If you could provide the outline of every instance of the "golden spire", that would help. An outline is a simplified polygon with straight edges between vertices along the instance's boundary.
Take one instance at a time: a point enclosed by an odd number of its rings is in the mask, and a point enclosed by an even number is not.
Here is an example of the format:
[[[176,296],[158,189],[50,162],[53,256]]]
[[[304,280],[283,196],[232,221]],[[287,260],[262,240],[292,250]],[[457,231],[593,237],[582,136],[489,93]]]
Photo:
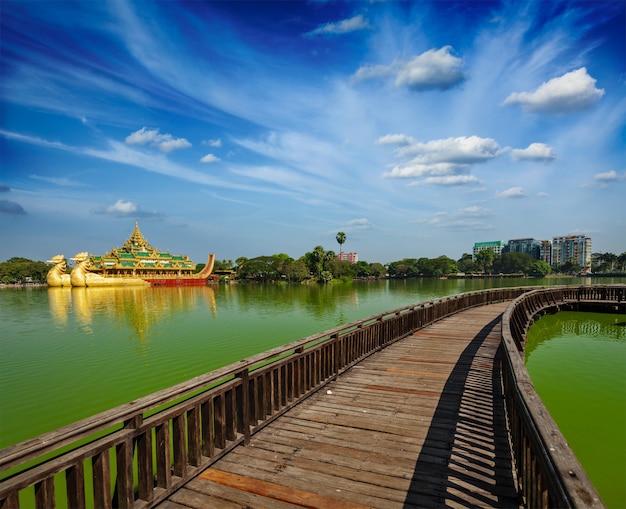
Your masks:
[[[138,221],[136,221],[135,227],[133,232],[130,238],[125,242],[124,247],[131,251],[135,250],[139,250],[152,251],[153,249],[149,244],[142,234],[140,230],[138,225]]]

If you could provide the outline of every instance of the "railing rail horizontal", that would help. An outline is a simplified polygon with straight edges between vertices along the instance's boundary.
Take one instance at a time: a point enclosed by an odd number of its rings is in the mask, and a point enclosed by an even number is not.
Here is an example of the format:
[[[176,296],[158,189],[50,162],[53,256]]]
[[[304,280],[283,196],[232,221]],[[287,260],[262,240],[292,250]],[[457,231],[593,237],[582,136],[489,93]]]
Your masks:
[[[502,329],[504,356],[502,373],[506,407],[514,458],[519,484],[525,507],[540,508],[603,508],[604,504],[561,432],[536,392],[524,364],[524,348],[527,330],[536,318],[551,309],[584,308],[583,304],[601,305],[615,312],[626,312],[626,285],[596,285],[577,287],[568,286],[537,289],[519,296],[508,307],[503,316]]]
[[[52,508],[58,504],[73,507],[152,507],[237,445],[249,441],[251,435],[367,356],[429,324],[466,308],[515,299],[532,287],[493,289],[450,296],[396,309],[328,330],[262,353],[190,380],[0,451],[0,509],[31,505]]]

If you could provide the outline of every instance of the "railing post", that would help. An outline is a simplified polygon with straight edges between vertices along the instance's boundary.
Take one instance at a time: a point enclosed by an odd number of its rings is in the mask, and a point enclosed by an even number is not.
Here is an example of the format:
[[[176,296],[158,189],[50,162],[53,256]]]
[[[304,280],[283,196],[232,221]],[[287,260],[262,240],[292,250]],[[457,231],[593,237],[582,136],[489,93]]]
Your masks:
[[[130,433],[123,442],[116,446],[116,465],[117,469],[116,496],[117,507],[124,509],[130,509],[134,504],[133,460],[134,450],[134,441]],[[142,415],[137,415],[124,422],[124,428],[129,430],[138,428],[141,424],[143,420]]]
[[[237,431],[244,434],[244,444],[249,444],[251,435],[250,428],[249,399],[249,372],[247,368],[246,369],[236,374],[236,378],[240,379],[241,383],[237,390],[237,394],[236,398],[237,402]]]

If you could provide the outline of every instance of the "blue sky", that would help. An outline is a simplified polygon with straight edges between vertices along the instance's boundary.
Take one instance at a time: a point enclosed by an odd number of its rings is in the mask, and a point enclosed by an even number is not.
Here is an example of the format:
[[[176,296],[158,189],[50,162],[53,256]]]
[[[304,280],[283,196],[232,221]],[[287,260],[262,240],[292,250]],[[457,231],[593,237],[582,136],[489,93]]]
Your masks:
[[[385,263],[407,257],[461,256],[479,241],[586,234],[592,237],[594,252],[626,252],[626,5],[624,1],[385,2],[123,1],[1,1],[0,6],[1,39],[0,198],[0,261],[19,255],[37,260],[84,251],[100,254],[120,245],[131,235],[136,219],[151,245],[203,262],[211,251],[221,260],[284,253],[296,258],[318,245],[337,251],[336,232],[348,235],[342,250],[358,252],[361,260]]]

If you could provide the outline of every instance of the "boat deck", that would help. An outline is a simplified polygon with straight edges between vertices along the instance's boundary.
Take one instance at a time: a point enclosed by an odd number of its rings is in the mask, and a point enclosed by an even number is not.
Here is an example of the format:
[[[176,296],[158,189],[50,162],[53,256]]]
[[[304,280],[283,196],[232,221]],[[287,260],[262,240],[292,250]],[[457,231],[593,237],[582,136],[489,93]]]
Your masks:
[[[501,337],[500,320],[507,302],[465,310],[435,323],[369,357],[254,435],[248,446],[238,446],[159,505],[160,509],[205,508],[261,508],[276,509],[300,507],[318,508],[519,507],[506,425],[497,357]]]

